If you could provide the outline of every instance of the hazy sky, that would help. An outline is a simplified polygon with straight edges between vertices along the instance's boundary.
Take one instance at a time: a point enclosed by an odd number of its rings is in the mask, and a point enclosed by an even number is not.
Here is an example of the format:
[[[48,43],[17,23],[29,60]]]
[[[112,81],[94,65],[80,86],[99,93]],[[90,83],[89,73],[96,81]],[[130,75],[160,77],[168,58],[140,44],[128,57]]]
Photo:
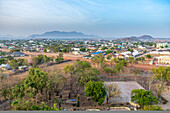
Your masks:
[[[7,35],[7,34],[19,36],[27,36],[31,34],[39,33],[43,33],[47,31],[56,31],[54,30],[63,31],[75,31],[82,32],[88,34],[93,34],[106,37],[118,37],[133,36],[137,36],[145,34],[150,35],[157,37],[170,38],[170,0],[0,0],[0,35]]]

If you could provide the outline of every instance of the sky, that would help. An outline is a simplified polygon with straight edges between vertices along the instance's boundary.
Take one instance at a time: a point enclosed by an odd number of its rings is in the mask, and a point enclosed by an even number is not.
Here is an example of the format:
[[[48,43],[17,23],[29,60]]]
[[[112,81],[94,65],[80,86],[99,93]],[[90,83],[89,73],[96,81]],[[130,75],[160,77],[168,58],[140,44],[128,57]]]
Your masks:
[[[131,36],[150,35],[157,38],[170,38],[170,0],[0,0],[0,35],[28,36],[32,34],[41,34],[48,31],[75,31],[82,32],[86,34],[91,34],[98,35],[104,37],[124,37]]]

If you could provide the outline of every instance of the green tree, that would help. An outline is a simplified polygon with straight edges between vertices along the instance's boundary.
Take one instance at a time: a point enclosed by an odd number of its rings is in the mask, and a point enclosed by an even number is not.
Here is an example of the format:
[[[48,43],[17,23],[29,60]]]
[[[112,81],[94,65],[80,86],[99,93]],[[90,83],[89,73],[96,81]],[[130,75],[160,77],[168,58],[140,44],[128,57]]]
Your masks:
[[[10,89],[9,86],[5,85],[2,85],[0,90],[1,94],[4,98],[6,100],[10,93]]]
[[[149,54],[145,56],[149,59],[153,57]]]
[[[86,50],[87,49],[83,47],[79,49],[81,50],[79,51],[85,52]]]
[[[112,53],[114,51],[110,49],[109,48],[106,52],[106,54]]]
[[[99,81],[99,82],[90,81],[88,82],[87,83],[85,87],[85,95],[88,97],[92,97],[92,99],[100,105],[103,103],[106,95],[106,88],[104,86],[103,82]]]
[[[55,62],[60,63],[65,59],[59,57],[55,59]]]
[[[135,89],[131,91],[131,101],[134,102],[135,102],[140,105],[141,108],[145,108],[143,107],[146,106],[156,104],[158,103],[158,99],[154,96],[153,96],[151,91],[146,91],[143,89]]]
[[[19,65],[18,61],[16,60],[18,59],[15,59],[11,60],[9,64],[11,67],[12,68],[16,69]]]
[[[77,102],[76,107],[80,107],[80,105],[79,94],[77,97],[77,101],[76,99]]]
[[[141,58],[142,63],[146,60],[144,59],[146,58],[142,57]]]
[[[134,61],[134,57],[129,57],[128,59],[130,64],[131,62],[131,65]]]
[[[60,52],[57,57],[58,58],[63,58],[63,54],[64,53]]]
[[[92,62],[96,63],[98,68],[102,68],[105,67],[105,63],[106,61],[104,56],[101,52],[100,54],[96,55],[92,58]]]
[[[158,84],[159,84],[157,89],[158,91],[158,97],[160,97],[164,87],[164,83],[167,81],[168,82],[170,82],[170,67],[165,67],[159,66],[159,68],[152,68],[152,70],[151,70],[154,74],[154,78],[157,80]]]
[[[109,55],[105,58],[107,58],[107,60],[111,60],[112,56],[113,55]]]
[[[47,49],[43,49],[43,52],[47,52]]]

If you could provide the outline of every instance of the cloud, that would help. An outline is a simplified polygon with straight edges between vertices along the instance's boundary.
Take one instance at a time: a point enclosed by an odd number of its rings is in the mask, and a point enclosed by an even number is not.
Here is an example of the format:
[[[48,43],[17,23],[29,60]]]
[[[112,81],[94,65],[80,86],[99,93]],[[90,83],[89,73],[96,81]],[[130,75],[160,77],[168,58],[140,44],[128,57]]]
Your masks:
[[[170,3],[166,0],[0,0],[0,33],[16,33],[14,34],[20,33],[27,34],[33,32],[41,32],[47,30],[76,30],[84,32],[84,31],[91,34],[95,33],[107,35],[112,35],[129,34],[133,32],[139,33],[138,28],[141,28],[139,32],[146,32],[145,28],[146,26],[151,29],[147,31],[153,34],[154,32],[154,28],[158,26],[157,32],[160,28],[160,35],[162,30],[166,31],[165,29],[169,28],[170,24]],[[122,28],[124,33],[120,33]]]

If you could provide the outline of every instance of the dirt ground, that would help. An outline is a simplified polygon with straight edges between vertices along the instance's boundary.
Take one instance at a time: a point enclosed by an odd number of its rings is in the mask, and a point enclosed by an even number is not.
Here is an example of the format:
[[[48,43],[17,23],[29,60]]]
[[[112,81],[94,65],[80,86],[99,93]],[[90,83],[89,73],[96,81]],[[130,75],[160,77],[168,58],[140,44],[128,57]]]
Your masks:
[[[81,57],[84,55],[74,55],[70,53],[71,54],[66,53],[65,52],[63,56],[65,60],[71,60],[76,61],[77,59],[81,60],[85,60],[91,62],[91,60],[89,59],[85,59]],[[133,66],[133,67],[141,69],[151,70],[153,68],[159,67],[155,65],[141,64],[133,64]],[[46,55],[52,57],[57,57],[58,53],[51,53],[37,52],[25,52],[23,53],[27,54],[31,56],[35,56],[41,54]],[[9,52],[11,50],[7,49],[0,48],[1,51],[5,51]],[[29,57],[24,57],[27,58],[31,58]],[[132,65],[128,65],[131,67]],[[110,63],[108,62],[107,62],[108,64]]]

